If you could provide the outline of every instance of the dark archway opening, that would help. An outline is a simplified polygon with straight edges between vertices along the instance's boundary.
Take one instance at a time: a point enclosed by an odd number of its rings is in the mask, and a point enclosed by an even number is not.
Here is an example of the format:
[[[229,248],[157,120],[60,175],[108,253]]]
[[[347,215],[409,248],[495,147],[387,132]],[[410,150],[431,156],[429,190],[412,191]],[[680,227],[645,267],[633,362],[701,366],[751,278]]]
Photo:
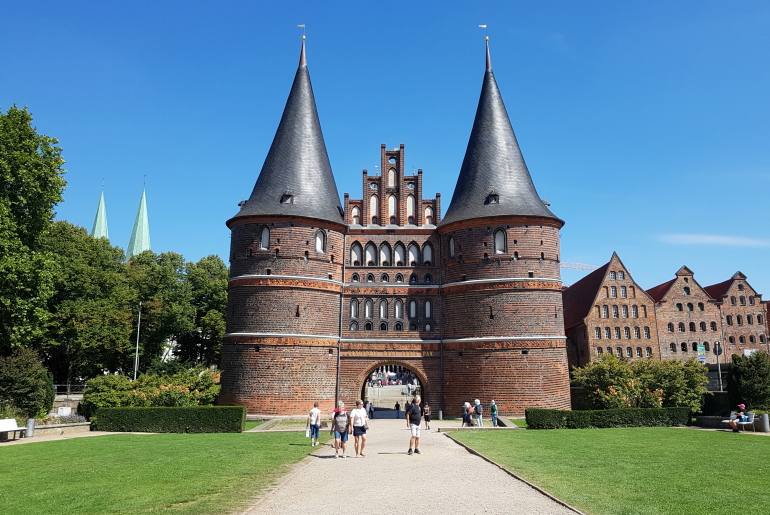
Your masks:
[[[404,417],[406,405],[412,402],[416,395],[420,395],[424,401],[426,397],[423,384],[415,370],[402,364],[383,363],[374,367],[366,377],[361,387],[361,398],[366,403],[371,402],[372,408],[369,413],[370,418],[400,418]]]

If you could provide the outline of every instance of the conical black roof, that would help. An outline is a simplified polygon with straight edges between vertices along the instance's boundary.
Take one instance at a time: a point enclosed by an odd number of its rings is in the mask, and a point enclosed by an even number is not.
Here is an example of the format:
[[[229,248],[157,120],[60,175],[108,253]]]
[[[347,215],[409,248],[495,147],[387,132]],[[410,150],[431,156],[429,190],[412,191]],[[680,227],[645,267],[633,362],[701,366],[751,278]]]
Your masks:
[[[546,206],[540,198],[535,188],[521,152],[493,73],[487,43],[487,66],[477,111],[468,145],[451,203],[440,225],[445,226],[454,222],[483,217],[512,215],[546,217],[561,221]]]
[[[234,218],[257,215],[292,215],[343,223],[343,219],[339,196],[324,141],[305,57],[305,47],[303,39],[299,66],[277,131],[251,195]]]

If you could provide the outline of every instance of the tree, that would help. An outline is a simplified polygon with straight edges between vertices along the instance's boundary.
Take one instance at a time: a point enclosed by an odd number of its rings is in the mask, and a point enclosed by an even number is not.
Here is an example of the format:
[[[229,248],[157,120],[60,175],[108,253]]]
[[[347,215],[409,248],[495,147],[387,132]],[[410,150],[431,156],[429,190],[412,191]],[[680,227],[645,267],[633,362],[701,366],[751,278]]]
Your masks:
[[[751,409],[770,410],[770,357],[765,351],[758,351],[749,356],[732,355],[732,363],[727,378],[728,388],[731,404],[736,405],[740,402],[744,403]]]
[[[30,417],[42,417],[51,410],[55,396],[52,377],[45,368],[36,352],[27,348],[16,348],[10,357],[0,357],[0,403],[9,404],[23,411]]]
[[[56,252],[59,257],[59,269],[54,282],[55,292],[48,301],[50,316],[45,340],[41,345],[48,367],[54,374],[57,381],[69,383],[95,376],[106,370],[113,371],[127,367],[132,362],[133,350],[131,335],[134,323],[131,304],[136,295],[129,285],[123,251],[118,247],[112,247],[107,239],[90,237],[85,229],[59,220],[51,225],[42,238],[42,246],[45,251]]]
[[[66,185],[60,148],[55,146],[58,140],[39,134],[31,124],[32,116],[27,110],[13,106],[4,114],[0,113],[0,213],[0,353],[9,354],[12,348],[26,345],[42,337],[47,313],[44,305],[53,292],[52,285],[55,270],[54,257],[40,249],[41,236],[53,219],[55,205],[62,200],[62,194]]]

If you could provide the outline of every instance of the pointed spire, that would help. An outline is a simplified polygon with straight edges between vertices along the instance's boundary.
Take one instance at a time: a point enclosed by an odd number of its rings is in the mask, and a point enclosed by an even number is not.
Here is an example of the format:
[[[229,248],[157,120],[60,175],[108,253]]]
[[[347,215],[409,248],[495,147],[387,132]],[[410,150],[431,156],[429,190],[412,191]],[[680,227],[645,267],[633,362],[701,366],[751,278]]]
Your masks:
[[[488,44],[489,39],[487,35],[485,38],[486,46],[486,70],[488,71],[492,71],[491,59],[489,47],[489,42]]]
[[[465,155],[451,203],[440,225],[444,226],[457,221],[494,216],[537,216],[560,220],[551,212],[538,195],[521,152],[491,67],[491,59],[487,39],[486,48],[486,70],[476,115]]]
[[[146,195],[144,187],[142,194],[134,225],[132,231],[129,244],[126,253],[127,259],[146,250],[151,250],[150,241],[149,224],[146,203]]]
[[[104,194],[102,190],[99,202],[94,222],[91,234],[94,238],[104,238],[109,239]]]
[[[299,66],[280,122],[273,141],[251,195],[234,219],[246,216],[263,215],[292,215],[343,223],[342,211],[338,192],[327,153],[315,102],[305,55],[305,43],[303,38]]]

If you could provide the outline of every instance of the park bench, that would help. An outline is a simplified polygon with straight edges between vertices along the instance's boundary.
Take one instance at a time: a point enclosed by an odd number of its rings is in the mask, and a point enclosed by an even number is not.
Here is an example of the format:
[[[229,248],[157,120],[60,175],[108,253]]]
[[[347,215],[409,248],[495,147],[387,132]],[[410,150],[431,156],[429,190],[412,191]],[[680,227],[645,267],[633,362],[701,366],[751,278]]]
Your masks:
[[[755,425],[754,426],[755,420],[755,413],[751,412],[747,413],[747,420],[743,421],[739,421],[738,424],[743,429],[745,425],[749,425],[749,423],[752,427],[752,430],[756,432]]]
[[[26,428],[17,427],[16,420],[13,418],[7,418],[5,419],[0,419],[0,439],[4,440],[8,440],[8,433],[13,431],[14,437],[14,441],[16,438],[16,432],[26,433]]]

